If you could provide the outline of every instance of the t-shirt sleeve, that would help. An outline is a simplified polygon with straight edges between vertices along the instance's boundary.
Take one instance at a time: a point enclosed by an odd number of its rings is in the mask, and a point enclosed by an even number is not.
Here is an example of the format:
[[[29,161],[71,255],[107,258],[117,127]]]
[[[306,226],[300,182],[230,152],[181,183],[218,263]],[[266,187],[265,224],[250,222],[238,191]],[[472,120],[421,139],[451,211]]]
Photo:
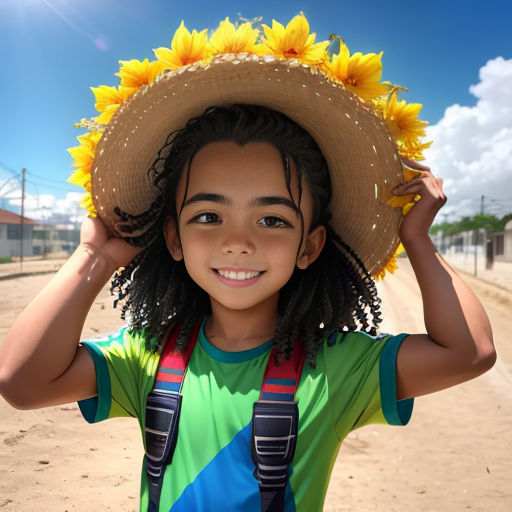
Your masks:
[[[386,423],[392,425],[406,425],[411,417],[414,399],[398,400],[396,394],[396,357],[400,346],[407,334],[403,333],[396,335],[383,334],[373,337],[363,332],[339,333],[330,343],[327,339],[325,351],[325,360],[329,390],[329,400],[338,437],[342,439],[352,430],[368,424],[377,423]]]
[[[144,405],[148,386],[150,390],[158,361],[158,356],[150,352],[145,348],[143,336],[136,333],[131,334],[128,327],[124,327],[120,330],[106,337],[80,342],[88,351],[94,362],[96,373],[98,396],[77,402],[81,412],[88,423],[95,423],[112,417],[135,417],[140,418]]]

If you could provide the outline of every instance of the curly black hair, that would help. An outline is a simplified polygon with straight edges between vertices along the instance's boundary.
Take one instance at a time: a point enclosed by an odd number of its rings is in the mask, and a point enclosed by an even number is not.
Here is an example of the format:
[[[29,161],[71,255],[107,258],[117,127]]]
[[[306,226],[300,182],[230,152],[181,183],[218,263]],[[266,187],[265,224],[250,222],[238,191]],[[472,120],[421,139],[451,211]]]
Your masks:
[[[296,267],[290,279],[281,290],[278,302],[280,321],[273,339],[279,357],[290,357],[294,340],[300,337],[304,342],[307,361],[313,366],[317,350],[324,337],[343,331],[363,330],[373,336],[377,334],[378,324],[382,321],[379,310],[381,301],[377,294],[375,283],[358,256],[330,225],[331,214],[328,209],[331,196],[331,186],[327,164],[317,144],[305,130],[283,114],[261,106],[236,104],[229,107],[210,107],[203,114],[188,121],[184,128],[171,133],[148,172],[149,178],[161,192],[148,210],[142,214],[134,216],[116,209],[126,233],[142,230],[143,234],[126,240],[134,245],[145,247],[127,268],[113,278],[111,292],[117,295],[117,300],[124,300],[121,317],[129,313],[131,330],[144,329],[148,349],[159,350],[164,335],[170,326],[180,322],[181,326],[176,348],[183,350],[194,325],[211,312],[209,295],[190,278],[183,261],[175,261],[169,253],[163,233],[164,222],[169,216],[177,220],[176,191],[183,172],[187,172],[187,188],[191,161],[201,148],[212,142],[232,141],[242,146],[250,142],[266,142],[277,148],[281,154],[287,187],[291,199],[289,158],[293,159],[298,175],[299,201],[303,176],[313,197],[313,213],[309,233],[319,225],[326,226],[327,237],[325,245],[317,259],[304,271]],[[300,208],[296,208],[303,228],[304,235],[304,222]]]

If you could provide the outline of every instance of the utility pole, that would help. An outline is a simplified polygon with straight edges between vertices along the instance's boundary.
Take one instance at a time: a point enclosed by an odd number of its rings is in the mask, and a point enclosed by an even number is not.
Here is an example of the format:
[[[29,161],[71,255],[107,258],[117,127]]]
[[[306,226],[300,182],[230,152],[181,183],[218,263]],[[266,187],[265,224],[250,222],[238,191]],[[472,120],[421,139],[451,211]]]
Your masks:
[[[25,187],[25,178],[26,170],[24,167],[22,170],[22,192],[21,213],[20,246],[20,273],[22,272],[23,260],[23,242],[24,220],[24,209]]]

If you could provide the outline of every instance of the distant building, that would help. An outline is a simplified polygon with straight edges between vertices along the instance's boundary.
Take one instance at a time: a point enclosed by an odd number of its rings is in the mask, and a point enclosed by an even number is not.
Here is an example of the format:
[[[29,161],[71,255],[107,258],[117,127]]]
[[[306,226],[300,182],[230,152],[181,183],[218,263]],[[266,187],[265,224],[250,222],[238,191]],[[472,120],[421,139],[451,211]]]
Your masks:
[[[71,254],[80,243],[80,227],[72,224],[40,224],[24,216],[23,225],[23,257],[38,256],[45,256],[49,254],[62,253]],[[21,216],[13,212],[0,208],[0,258],[19,258],[21,249]]]
[[[22,216],[4,209],[0,209],[0,258],[20,257],[22,244],[24,257],[33,255],[33,228],[37,223],[25,217],[23,219],[23,237],[21,236],[22,232]],[[20,240],[23,239],[23,244]]]
[[[37,256],[41,255],[44,256],[51,253],[59,253],[64,252],[70,255],[80,243],[80,229],[72,225],[48,225],[35,225],[33,233],[33,254]]]
[[[512,219],[505,226],[504,231],[492,233],[488,234],[488,255],[494,261],[512,262]]]
[[[449,258],[451,262],[466,263],[473,262],[477,256],[479,260],[483,260],[478,264],[483,268],[492,269],[494,262],[512,263],[512,219],[505,226],[504,231],[498,232],[488,232],[484,229],[473,230],[461,232],[454,235],[443,235],[442,229],[430,236],[438,251]]]

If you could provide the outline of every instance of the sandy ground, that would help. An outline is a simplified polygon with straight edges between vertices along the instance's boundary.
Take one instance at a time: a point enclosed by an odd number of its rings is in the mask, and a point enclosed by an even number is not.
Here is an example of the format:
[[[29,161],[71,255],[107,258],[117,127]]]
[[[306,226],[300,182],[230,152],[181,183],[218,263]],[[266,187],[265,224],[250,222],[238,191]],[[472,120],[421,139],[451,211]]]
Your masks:
[[[485,306],[491,320],[499,357],[497,364],[491,371],[475,380],[439,393],[416,399],[412,419],[407,427],[369,426],[352,433],[343,445],[334,469],[325,504],[325,511],[482,511],[512,511],[512,428],[512,294],[465,275],[466,279]],[[17,411],[0,399],[0,510],[5,511],[138,511],[140,466],[143,455],[141,438],[136,420],[116,419],[90,426],[83,420],[75,404],[31,411]],[[383,299],[383,332],[425,333],[419,290],[407,260],[401,260],[399,271],[378,287]],[[0,281],[0,341],[21,310],[51,278],[52,273]],[[83,339],[112,331],[122,325],[106,288],[95,301],[84,328]]]

